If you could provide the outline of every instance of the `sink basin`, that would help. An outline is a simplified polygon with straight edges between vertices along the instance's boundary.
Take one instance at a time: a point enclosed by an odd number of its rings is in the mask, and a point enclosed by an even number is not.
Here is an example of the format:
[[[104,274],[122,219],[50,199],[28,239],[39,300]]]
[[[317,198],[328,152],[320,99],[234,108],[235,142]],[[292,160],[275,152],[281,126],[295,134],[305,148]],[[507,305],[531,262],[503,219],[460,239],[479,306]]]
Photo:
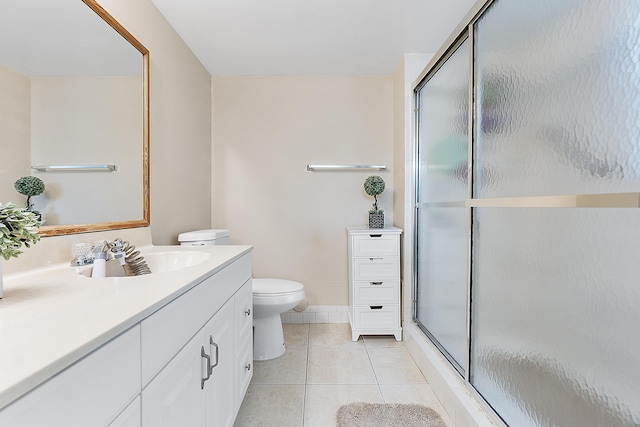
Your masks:
[[[193,251],[172,251],[170,252],[154,252],[143,254],[144,258],[152,273],[162,273],[169,272],[196,265],[202,263],[210,258],[210,254],[205,252]],[[109,260],[106,264],[106,277],[123,277],[127,275],[117,260]],[[88,277],[91,277],[92,266],[88,266],[78,269],[78,274]]]
[[[153,273],[160,273],[172,271],[196,265],[202,263],[210,258],[210,254],[205,252],[191,251],[185,251],[177,252],[164,252],[150,253],[143,255],[145,260]]]

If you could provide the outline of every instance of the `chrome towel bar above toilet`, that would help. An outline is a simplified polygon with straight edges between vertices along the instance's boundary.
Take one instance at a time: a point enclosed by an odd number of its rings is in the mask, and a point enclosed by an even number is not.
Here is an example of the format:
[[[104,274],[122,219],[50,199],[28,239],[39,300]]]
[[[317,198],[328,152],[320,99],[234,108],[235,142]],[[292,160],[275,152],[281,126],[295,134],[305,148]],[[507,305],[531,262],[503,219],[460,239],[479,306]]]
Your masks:
[[[359,170],[374,170],[385,171],[388,167],[385,165],[349,165],[327,164],[307,164],[307,171],[315,172],[316,171],[336,171]]]
[[[43,165],[31,166],[31,169],[35,170],[39,172],[112,172],[117,170],[117,166],[113,164],[103,164],[99,165]]]

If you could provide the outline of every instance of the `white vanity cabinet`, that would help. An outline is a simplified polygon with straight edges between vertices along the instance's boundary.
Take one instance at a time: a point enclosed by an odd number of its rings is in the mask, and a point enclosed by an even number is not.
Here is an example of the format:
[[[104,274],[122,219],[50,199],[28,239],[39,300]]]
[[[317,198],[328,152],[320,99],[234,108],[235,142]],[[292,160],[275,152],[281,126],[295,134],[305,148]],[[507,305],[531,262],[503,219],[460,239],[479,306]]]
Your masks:
[[[233,425],[253,369],[246,370],[247,374],[240,370],[240,365],[245,362],[246,342],[252,342],[252,327],[246,327],[251,311],[251,300],[247,297],[252,295],[251,280],[246,278],[250,273],[250,264],[244,267],[239,263],[236,271],[230,270],[224,280],[224,289],[238,290],[215,313],[212,318],[195,330],[195,335],[173,356],[169,355],[169,360],[142,391],[142,427],[179,426],[198,426],[229,427]],[[164,324],[168,315],[179,330],[194,317],[193,306],[201,299],[203,291],[192,293],[194,289],[149,318],[149,324],[143,323],[143,367],[146,361],[144,356],[157,347],[158,343],[145,340],[145,330],[152,336],[157,336],[155,328]],[[220,284],[202,283],[221,292]],[[239,280],[246,280],[240,288],[232,283]],[[159,359],[154,356],[150,356],[151,363]],[[152,347],[145,351],[145,343]]]
[[[251,246],[228,247],[209,249],[213,259],[209,265],[190,267],[191,275],[149,275],[127,281],[105,279],[97,284],[79,279],[68,286],[69,314],[49,316],[51,322],[23,329],[24,334],[9,334],[0,327],[0,334],[5,333],[5,348],[18,349],[10,360],[5,353],[5,364],[0,369],[0,384],[14,363],[25,372],[26,365],[18,359],[28,357],[32,364],[53,372],[42,379],[27,376],[17,385],[28,391],[20,393],[11,389],[0,389],[0,396],[18,395],[0,410],[0,426],[41,427],[107,426],[112,427],[205,426],[232,427],[252,376],[252,315]],[[73,342],[73,346],[60,345],[52,349],[52,344],[28,347],[43,353],[23,352],[23,347],[56,334],[56,341]],[[18,325],[15,307],[24,302],[14,299],[14,305],[4,305],[0,318]],[[33,306],[24,318],[26,324],[46,309],[48,300]],[[49,363],[37,365],[43,359]],[[65,282],[60,280],[63,292]]]
[[[357,341],[360,335],[394,335],[399,342],[402,338],[400,296],[400,244],[399,240],[402,230],[395,227],[379,229],[373,229],[361,227],[348,227],[349,284],[349,318],[352,331],[352,340]]]

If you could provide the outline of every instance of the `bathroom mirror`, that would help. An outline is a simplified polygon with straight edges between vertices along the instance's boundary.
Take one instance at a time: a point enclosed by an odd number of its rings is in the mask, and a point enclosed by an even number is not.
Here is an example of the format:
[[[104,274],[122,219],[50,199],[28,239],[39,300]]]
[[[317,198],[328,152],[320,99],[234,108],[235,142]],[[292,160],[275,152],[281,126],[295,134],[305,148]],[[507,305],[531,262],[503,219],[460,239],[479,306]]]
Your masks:
[[[22,176],[34,175],[45,182],[45,193],[31,198],[34,209],[42,214],[45,224],[40,230],[40,235],[47,236],[113,229],[131,228],[149,225],[149,51],[94,0],[3,0],[0,6],[0,149],[3,154],[0,159],[0,202],[25,206],[26,197],[15,190],[13,183]]]

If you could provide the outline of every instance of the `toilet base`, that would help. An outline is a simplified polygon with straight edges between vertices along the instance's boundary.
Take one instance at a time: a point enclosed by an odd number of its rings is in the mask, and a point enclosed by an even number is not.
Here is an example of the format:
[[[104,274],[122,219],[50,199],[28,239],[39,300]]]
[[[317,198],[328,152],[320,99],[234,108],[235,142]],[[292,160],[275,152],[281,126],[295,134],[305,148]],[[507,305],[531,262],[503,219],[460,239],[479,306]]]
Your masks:
[[[285,353],[285,345],[281,318],[279,312],[275,314],[263,317],[254,317],[253,321],[254,333],[253,359],[259,361],[269,360],[277,358],[281,356]]]

